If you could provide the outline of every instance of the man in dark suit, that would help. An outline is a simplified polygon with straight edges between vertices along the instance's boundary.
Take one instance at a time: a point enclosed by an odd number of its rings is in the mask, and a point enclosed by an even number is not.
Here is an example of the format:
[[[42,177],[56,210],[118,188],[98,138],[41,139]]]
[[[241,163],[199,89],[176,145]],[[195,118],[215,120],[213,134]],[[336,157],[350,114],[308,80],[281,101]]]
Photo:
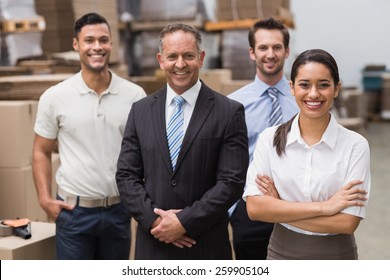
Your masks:
[[[167,78],[167,86],[153,95],[133,104],[128,120],[122,145],[116,177],[121,196],[127,208],[138,223],[135,253],[135,259],[231,259],[232,255],[228,232],[228,209],[242,195],[248,163],[248,142],[243,105],[212,90],[199,80],[199,72],[204,60],[205,52],[201,50],[201,37],[199,31],[191,26],[176,22],[164,28],[160,35],[158,61]],[[171,134],[175,141],[171,142]]]

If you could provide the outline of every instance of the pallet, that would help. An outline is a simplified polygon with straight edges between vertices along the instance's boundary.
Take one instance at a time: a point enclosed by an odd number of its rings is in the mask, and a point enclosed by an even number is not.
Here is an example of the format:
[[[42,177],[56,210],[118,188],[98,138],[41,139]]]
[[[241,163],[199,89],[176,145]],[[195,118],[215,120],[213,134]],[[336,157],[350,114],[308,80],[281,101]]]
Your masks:
[[[208,21],[204,23],[204,30],[210,32],[214,31],[231,30],[243,29],[247,30],[251,28],[253,24],[260,20],[259,18],[255,19],[249,19],[233,20],[219,21],[215,22],[211,21]],[[288,27],[293,28],[294,28],[294,23],[286,19],[280,18],[279,19],[282,23]]]
[[[14,33],[35,32],[40,32],[45,30],[46,28],[46,23],[44,18],[42,17],[36,17],[38,18],[29,19],[7,20],[0,21],[0,33]]]
[[[203,22],[201,19],[195,18],[193,19],[188,20],[186,19],[182,20],[178,20],[156,21],[139,21],[131,22],[129,25],[129,29],[133,31],[160,31],[167,25],[175,22],[179,22],[191,25],[197,28],[201,29],[203,26]],[[125,28],[126,24],[121,23],[120,28]]]
[[[204,27],[205,31],[217,31],[226,30],[245,29],[249,29],[253,24],[259,20],[260,19],[243,19],[241,20],[233,20],[223,21],[213,22],[211,21],[205,22]]]

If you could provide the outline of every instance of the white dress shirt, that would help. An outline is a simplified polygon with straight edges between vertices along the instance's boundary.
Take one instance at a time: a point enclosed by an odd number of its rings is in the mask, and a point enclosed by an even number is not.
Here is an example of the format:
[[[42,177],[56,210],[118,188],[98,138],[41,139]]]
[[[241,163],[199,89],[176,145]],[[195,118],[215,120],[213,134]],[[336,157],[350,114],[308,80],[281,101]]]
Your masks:
[[[198,96],[202,85],[198,79],[198,82],[192,87],[183,93],[181,95],[186,102],[182,105],[184,116],[184,122],[183,126],[184,132],[184,136],[186,131],[193,112],[195,107]],[[165,113],[166,111],[166,126],[168,126],[169,121],[174,112],[175,104],[172,99],[177,95],[171,87],[167,84],[167,89],[166,108]]]
[[[359,187],[369,192],[371,183],[370,174],[370,158],[368,142],[364,137],[339,125],[332,115],[330,121],[321,139],[317,144],[311,146],[307,145],[301,136],[297,116],[293,121],[290,133],[288,133],[285,154],[279,157],[273,144],[274,134],[277,127],[268,128],[259,136],[254,153],[254,158],[248,169],[247,178],[247,186],[243,196],[244,200],[248,196],[263,195],[257,187],[255,180],[257,174],[267,175],[273,180],[282,200],[298,202],[317,202],[327,200],[350,181],[355,180],[360,180],[364,182]],[[364,218],[366,207],[352,206],[340,212]],[[286,227],[297,232],[308,234],[322,235],[297,228],[286,224],[281,224]]]

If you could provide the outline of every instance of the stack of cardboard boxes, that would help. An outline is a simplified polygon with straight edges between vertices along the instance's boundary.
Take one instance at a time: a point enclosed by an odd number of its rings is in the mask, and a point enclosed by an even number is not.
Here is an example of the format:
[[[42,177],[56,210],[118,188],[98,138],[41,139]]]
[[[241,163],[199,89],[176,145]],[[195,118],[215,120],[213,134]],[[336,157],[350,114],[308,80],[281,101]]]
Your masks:
[[[221,53],[222,68],[232,70],[232,80],[253,80],[256,72],[254,62],[250,59],[248,50],[249,46],[248,37],[249,25],[248,28],[242,29],[242,28],[222,30]],[[270,16],[282,18],[284,23],[286,16],[289,12],[290,1],[274,0],[261,0],[263,1],[251,0],[246,1],[240,0],[217,0],[216,16],[218,21],[237,21],[249,19],[263,19]]]
[[[0,100],[0,216],[0,220],[8,219],[27,218],[33,221],[31,230],[32,238],[27,240],[14,236],[0,237],[0,259],[49,259],[55,257],[54,241],[55,229],[55,225],[50,223],[46,214],[39,205],[32,174],[32,151],[34,136],[33,128],[36,116],[38,101],[30,100]],[[54,178],[54,174],[59,165],[59,158],[58,154],[53,154],[52,160],[53,164],[52,191],[54,196],[56,192],[56,186]]]
[[[382,75],[382,86],[381,105],[381,119],[386,120],[390,120],[390,72],[384,72]]]
[[[72,49],[73,28],[74,20],[74,15],[72,7],[72,0],[53,0],[49,1],[45,0],[35,0],[35,2],[37,13],[45,17],[46,24],[46,28],[43,33],[42,44],[42,48],[44,52],[63,52],[68,51]]]
[[[36,116],[38,101],[26,100],[14,101],[0,101],[0,205],[0,219],[6,219],[27,218],[33,221],[47,222],[48,218],[45,212],[40,208],[33,180],[32,169],[32,151],[34,136],[33,128]],[[58,154],[53,154],[53,174],[59,166],[59,158]],[[54,195],[56,186],[53,175],[53,189]]]
[[[219,21],[228,20],[250,19],[255,18],[263,18],[269,16],[274,16],[278,14],[279,8],[287,1],[277,0],[264,0],[260,1],[256,0],[247,0],[243,1],[237,0],[217,0],[217,17]]]

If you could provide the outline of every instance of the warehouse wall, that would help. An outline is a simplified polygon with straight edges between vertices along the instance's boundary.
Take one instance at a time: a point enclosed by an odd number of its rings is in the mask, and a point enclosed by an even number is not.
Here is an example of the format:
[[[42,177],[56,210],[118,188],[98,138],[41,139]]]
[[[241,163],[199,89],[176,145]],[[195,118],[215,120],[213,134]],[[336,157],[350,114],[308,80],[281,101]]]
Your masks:
[[[294,16],[294,20],[296,25],[296,29],[291,31],[292,38],[291,47],[291,56],[286,65],[286,71],[289,75],[289,69],[295,56],[307,49],[312,48],[322,48],[327,50],[333,54],[337,60],[339,65],[342,81],[345,86],[355,86],[362,87],[362,70],[366,64],[386,64],[390,70],[390,1],[384,0],[290,0],[290,8]],[[215,19],[213,12],[215,8],[215,0],[206,1],[206,8],[211,19]]]
[[[342,81],[345,86],[357,86],[362,87],[362,70],[366,64],[385,64],[390,69],[390,1],[386,0],[313,0],[309,1],[305,0],[291,0],[291,9],[294,15],[294,19],[296,26],[294,42],[293,56],[309,48],[322,48],[331,52],[338,62],[340,70]]]

